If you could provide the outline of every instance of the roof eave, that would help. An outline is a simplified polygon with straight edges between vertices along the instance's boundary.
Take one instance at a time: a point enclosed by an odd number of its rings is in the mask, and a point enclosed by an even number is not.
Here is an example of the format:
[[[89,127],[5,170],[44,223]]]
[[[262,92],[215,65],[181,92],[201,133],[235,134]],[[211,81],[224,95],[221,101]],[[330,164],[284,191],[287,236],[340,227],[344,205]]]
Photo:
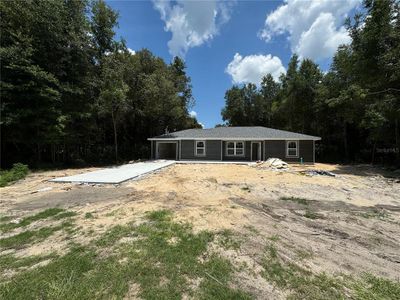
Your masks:
[[[159,137],[157,138],[149,138],[146,140],[151,141],[164,141],[169,140],[173,141],[180,140],[228,140],[236,140],[253,141],[257,140],[261,141],[268,140],[308,140],[317,141],[321,140],[321,137],[309,137],[305,138],[293,137],[286,138],[282,137],[278,138],[253,138],[235,137],[237,138],[229,137],[212,137],[214,138],[207,137],[209,138],[201,137],[180,137],[170,138],[172,137],[164,138]]]

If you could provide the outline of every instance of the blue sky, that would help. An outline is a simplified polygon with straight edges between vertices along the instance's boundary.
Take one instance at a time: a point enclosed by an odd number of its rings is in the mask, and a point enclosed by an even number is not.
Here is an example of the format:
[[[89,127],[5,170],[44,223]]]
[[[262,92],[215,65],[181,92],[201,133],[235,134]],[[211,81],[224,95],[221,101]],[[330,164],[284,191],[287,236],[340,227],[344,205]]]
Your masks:
[[[301,58],[310,58],[320,64],[322,70],[327,70],[334,52],[339,44],[348,43],[350,40],[343,26],[346,16],[353,14],[359,4],[359,0],[329,0],[309,1],[299,0],[277,1],[219,1],[215,0],[205,1],[114,1],[106,1],[111,7],[119,12],[119,26],[116,30],[117,36],[125,39],[129,48],[136,51],[146,47],[167,62],[171,61],[174,55],[178,55],[185,59],[188,75],[192,78],[193,92],[196,103],[192,109],[198,120],[206,128],[210,128],[221,122],[221,110],[224,105],[224,93],[234,84],[241,84],[249,82],[259,84],[262,75],[270,73],[276,78],[286,70],[288,61],[293,53],[298,53]]]

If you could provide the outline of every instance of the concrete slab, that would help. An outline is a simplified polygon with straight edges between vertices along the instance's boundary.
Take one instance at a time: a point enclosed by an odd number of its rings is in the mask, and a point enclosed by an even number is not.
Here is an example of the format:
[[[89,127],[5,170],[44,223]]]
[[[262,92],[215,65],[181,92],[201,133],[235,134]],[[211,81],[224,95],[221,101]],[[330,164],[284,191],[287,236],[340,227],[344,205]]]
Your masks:
[[[111,168],[104,169],[92,172],[80,174],[71,176],[56,178],[49,181],[56,182],[72,182],[85,183],[108,184],[117,184],[148,173],[171,165],[175,163],[175,161],[163,160],[158,160],[154,161],[151,161],[128,164]]]

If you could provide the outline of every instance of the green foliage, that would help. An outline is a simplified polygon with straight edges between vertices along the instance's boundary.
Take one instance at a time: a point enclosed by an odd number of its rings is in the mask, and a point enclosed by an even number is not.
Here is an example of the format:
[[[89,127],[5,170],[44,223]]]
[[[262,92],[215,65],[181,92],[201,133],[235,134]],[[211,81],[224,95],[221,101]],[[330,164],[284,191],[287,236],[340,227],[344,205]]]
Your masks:
[[[149,157],[148,137],[164,133],[167,128],[172,131],[200,126],[188,113],[193,103],[190,78],[186,73],[186,67],[182,59],[176,58],[169,64],[145,49],[138,51],[133,55],[126,46],[124,40],[116,41],[115,28],[118,24],[118,14],[103,0],[57,1],[53,0],[33,1],[14,1],[0,0],[0,13],[2,17],[0,42],[2,103],[0,107],[2,116],[1,131],[3,165],[8,166],[16,161],[27,162],[34,167],[44,163],[62,163],[109,162],[119,156],[126,160]]]
[[[365,161],[375,163],[379,154],[380,161],[400,164],[400,45],[400,2],[393,0],[384,0],[380,1],[364,1],[364,10],[347,21],[347,29],[353,41],[348,45],[340,46],[334,56],[329,73],[323,74],[317,64],[308,59],[300,60],[295,53],[290,60],[286,74],[281,75],[279,82],[274,81],[270,74],[265,74],[259,89],[250,84],[242,86],[234,86],[225,93],[225,106],[222,110],[222,117],[228,126],[244,126],[259,125],[315,135],[323,137],[316,152],[320,160],[337,161]],[[398,152],[386,155],[376,153],[377,148],[395,148]]]
[[[21,179],[25,178],[28,173],[29,173],[29,169],[28,166],[20,163],[15,163],[11,169],[9,170],[4,170],[0,171],[0,187],[3,187],[8,185],[8,184],[18,180]]]

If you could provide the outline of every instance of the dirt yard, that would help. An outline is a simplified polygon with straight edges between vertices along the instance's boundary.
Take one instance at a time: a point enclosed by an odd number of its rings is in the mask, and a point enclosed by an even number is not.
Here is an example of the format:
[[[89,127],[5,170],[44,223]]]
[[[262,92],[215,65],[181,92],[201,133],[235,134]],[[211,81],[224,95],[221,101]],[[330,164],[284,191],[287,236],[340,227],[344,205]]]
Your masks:
[[[0,214],[3,226],[1,238],[8,241],[0,245],[0,266],[5,257],[22,258],[66,255],[71,248],[71,243],[86,246],[118,225],[124,226],[131,224],[139,225],[145,222],[146,214],[153,211],[171,211],[173,224],[189,224],[193,235],[209,232],[218,234],[216,241],[226,241],[221,243],[211,242],[207,247],[207,253],[212,253],[231,262],[234,276],[226,282],[228,286],[246,292],[250,298],[263,299],[283,299],[287,297],[321,299],[304,291],[304,285],[314,285],[323,290],[316,282],[326,275],[335,280],[350,278],[362,278],[363,274],[391,282],[392,292],[400,292],[400,178],[368,166],[349,166],[318,164],[311,166],[291,165],[289,169],[284,171],[270,169],[263,165],[176,164],[137,180],[129,181],[119,185],[95,185],[60,183],[49,183],[49,179],[86,172],[95,169],[74,169],[32,173],[26,179],[1,189]],[[32,217],[28,223],[25,218],[55,206],[71,213],[69,228],[57,231],[41,239],[31,239],[26,244],[12,244],[11,238],[27,230],[38,233],[43,226],[59,224],[61,218],[40,217]],[[52,259],[46,259],[25,268],[1,266],[1,278],[8,280],[25,272],[44,267]],[[364,282],[351,287],[345,286],[341,295],[347,298],[367,299],[369,294],[356,293],[374,283]],[[146,294],[145,283],[130,283],[126,298],[152,298]],[[336,177],[319,175],[308,176],[301,172],[313,169],[326,170],[336,173]],[[225,284],[217,275],[205,272],[211,282]],[[206,288],[194,279],[190,279],[192,290]],[[198,298],[196,294],[181,292],[184,298]],[[299,277],[310,279],[306,283],[295,281]],[[22,219],[27,225],[19,225]]]

